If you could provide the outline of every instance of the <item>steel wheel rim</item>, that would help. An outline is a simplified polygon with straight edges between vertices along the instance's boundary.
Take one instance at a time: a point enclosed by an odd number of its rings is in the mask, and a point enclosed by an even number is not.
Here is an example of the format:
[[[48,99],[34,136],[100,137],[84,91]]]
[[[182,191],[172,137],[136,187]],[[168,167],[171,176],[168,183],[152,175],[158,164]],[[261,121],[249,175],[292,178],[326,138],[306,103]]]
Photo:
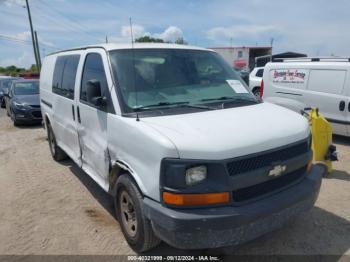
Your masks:
[[[136,214],[134,204],[131,198],[127,192],[123,191],[120,196],[119,199],[120,207],[120,211],[123,225],[127,233],[130,237],[135,237],[137,233],[137,227],[138,229]]]
[[[49,132],[49,141],[50,149],[53,155],[55,155],[55,144],[54,137],[51,130]]]
[[[254,94],[256,97],[256,98],[260,98],[260,91],[255,91]]]

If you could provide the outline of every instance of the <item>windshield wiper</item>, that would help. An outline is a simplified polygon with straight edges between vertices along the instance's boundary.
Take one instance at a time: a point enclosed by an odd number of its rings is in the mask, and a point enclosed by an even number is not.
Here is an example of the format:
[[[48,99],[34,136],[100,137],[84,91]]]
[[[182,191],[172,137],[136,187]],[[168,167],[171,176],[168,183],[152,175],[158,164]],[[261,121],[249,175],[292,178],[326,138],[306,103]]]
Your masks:
[[[202,99],[201,101],[205,102],[206,101],[217,101],[228,100],[235,99],[234,97],[230,97],[224,96],[222,97],[216,98]]]
[[[233,97],[224,96],[222,97],[216,98],[204,99],[200,100],[203,101],[219,101],[236,102],[245,102],[258,103],[258,101],[254,99],[248,98],[237,97]]]
[[[159,103],[142,106],[139,106],[135,108],[134,107],[134,111],[140,111],[144,109],[148,109],[156,107],[170,106],[177,105],[187,104],[189,102],[159,102]]]
[[[134,108],[135,113],[136,112],[153,108],[158,107],[186,107],[204,109],[214,110],[216,109],[205,105],[190,104],[189,102],[185,101],[182,102],[159,102],[159,103],[142,106],[141,106]]]

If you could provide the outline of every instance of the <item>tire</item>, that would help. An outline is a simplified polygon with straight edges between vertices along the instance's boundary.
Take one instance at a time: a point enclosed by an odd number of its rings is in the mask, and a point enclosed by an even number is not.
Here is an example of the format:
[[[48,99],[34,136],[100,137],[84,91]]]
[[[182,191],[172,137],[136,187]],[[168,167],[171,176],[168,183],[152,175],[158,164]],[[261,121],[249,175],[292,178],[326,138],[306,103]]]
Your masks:
[[[18,121],[15,119],[13,119],[13,123],[15,127],[18,127],[19,125]]]
[[[114,200],[116,215],[125,238],[130,246],[135,252],[140,253],[150,250],[160,244],[161,241],[154,233],[150,222],[143,213],[142,204],[143,198],[139,190],[133,180],[127,175],[121,175],[116,182],[117,192],[116,197]]]
[[[57,145],[54,133],[50,124],[47,125],[48,133],[48,139],[50,151],[53,158],[57,161],[61,161],[67,159],[68,157],[64,151]]]
[[[19,126],[19,123],[16,119],[15,115],[11,112],[10,115],[11,120],[12,120],[15,127]]]
[[[1,101],[1,108],[5,108],[5,100],[3,98]]]
[[[261,98],[260,95],[260,88],[259,87],[255,87],[253,90],[253,94],[254,94],[256,98],[260,99]]]

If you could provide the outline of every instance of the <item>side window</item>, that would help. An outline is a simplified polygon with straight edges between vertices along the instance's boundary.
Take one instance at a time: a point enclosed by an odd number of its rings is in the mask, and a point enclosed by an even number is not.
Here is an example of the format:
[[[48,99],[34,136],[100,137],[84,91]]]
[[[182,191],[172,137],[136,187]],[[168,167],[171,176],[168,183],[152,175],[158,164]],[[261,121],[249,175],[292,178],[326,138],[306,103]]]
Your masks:
[[[337,94],[341,94],[343,90],[346,75],[346,71],[340,70],[312,70],[310,73],[308,88],[309,90],[326,93]]]
[[[65,62],[65,58],[64,56],[61,56],[57,57],[55,64],[54,72],[52,86],[52,92],[58,94],[60,93],[60,88],[61,90],[63,71]]]
[[[70,99],[74,99],[74,90],[76,74],[79,61],[81,55],[69,55],[65,56],[58,56],[55,65],[52,87],[53,93],[66,97]]]
[[[86,102],[87,104],[87,94],[86,96],[87,88],[87,82],[90,80],[98,80],[100,83],[102,92],[102,96],[106,96],[107,98],[109,97],[109,93],[107,81],[101,55],[97,53],[91,53],[86,56],[83,72],[80,95],[80,100]]]
[[[61,90],[62,88],[63,95],[67,97],[67,98],[74,99],[74,91],[77,68],[79,63],[80,56],[78,55],[74,55],[72,56],[67,56],[65,63],[63,74],[62,83]]]
[[[264,69],[259,69],[256,74],[256,77],[263,77],[263,75]]]
[[[238,58],[242,58],[243,56],[243,51],[239,50],[241,51],[238,51]]]

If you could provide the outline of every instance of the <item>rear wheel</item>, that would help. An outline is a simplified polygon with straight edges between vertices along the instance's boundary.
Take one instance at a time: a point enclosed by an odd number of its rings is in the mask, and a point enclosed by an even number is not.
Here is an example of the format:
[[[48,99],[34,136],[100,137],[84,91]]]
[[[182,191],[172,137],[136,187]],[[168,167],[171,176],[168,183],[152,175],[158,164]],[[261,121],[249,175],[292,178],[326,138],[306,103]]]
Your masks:
[[[48,139],[50,150],[52,156],[56,161],[60,161],[68,158],[66,154],[57,144],[52,128],[50,124],[47,125]]]
[[[260,99],[261,98],[260,94],[261,95],[260,91],[260,87],[255,87],[253,90],[253,94],[254,94],[256,98]]]
[[[121,227],[123,234],[131,248],[138,253],[144,252],[153,248],[160,244],[160,240],[154,233],[150,222],[144,215],[142,209],[142,195],[133,181],[128,175],[123,175],[118,178],[116,186],[117,186],[117,196],[115,199],[115,203],[116,215]]]

